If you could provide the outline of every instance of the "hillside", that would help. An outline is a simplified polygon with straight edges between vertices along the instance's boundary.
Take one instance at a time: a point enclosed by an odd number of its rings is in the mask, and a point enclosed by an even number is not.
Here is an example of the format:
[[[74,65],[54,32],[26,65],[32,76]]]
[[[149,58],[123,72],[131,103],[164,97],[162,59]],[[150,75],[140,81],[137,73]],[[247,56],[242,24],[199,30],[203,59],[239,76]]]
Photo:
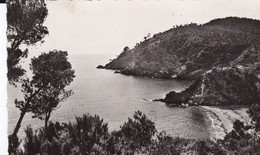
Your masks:
[[[160,78],[168,78],[177,77],[181,79],[187,79],[192,80],[200,78],[204,72],[215,67],[231,66],[242,65],[246,67],[254,65],[255,62],[260,62],[260,21],[251,19],[231,17],[228,17],[223,19],[216,19],[202,25],[192,24],[182,26],[178,26],[162,33],[155,34],[153,37],[142,42],[132,49],[123,51],[120,55],[105,66],[106,69],[111,69],[118,70],[124,74],[136,75]]]
[[[213,69],[209,70],[203,74],[202,79],[200,79],[195,82],[190,87],[185,90],[181,92],[177,92],[173,91],[166,95],[165,99],[160,99],[160,101],[163,101],[169,104],[177,104],[177,105],[185,103],[188,105],[221,105],[242,104],[246,105],[255,104],[260,104],[260,64],[253,67],[244,67],[239,65],[234,67],[214,67]]]
[[[181,104],[185,103],[193,105],[203,104],[210,105],[245,104],[249,104],[260,103],[260,21],[246,18],[229,17],[222,19],[216,19],[202,25],[192,24],[182,26],[178,26],[162,33],[157,34],[152,37],[142,42],[132,49],[125,49],[118,57],[107,64],[104,68],[117,70],[118,72],[129,75],[135,75],[162,78],[176,78],[196,81],[191,87],[182,92],[170,92],[165,98],[160,100],[168,103]]]

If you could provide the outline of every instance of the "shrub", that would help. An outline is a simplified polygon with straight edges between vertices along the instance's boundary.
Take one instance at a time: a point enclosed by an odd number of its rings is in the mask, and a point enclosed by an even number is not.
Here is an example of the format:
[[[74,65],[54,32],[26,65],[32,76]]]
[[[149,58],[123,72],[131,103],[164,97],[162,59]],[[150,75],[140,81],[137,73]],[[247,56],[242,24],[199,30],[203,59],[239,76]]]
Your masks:
[[[197,154],[201,155],[212,154],[222,155],[227,154],[260,154],[260,140],[247,133],[249,128],[239,121],[235,121],[233,131],[227,134],[224,140],[219,140],[215,142],[208,140],[197,140],[180,138],[178,137],[174,138],[167,135],[164,131],[158,133],[153,122],[146,117],[146,115],[139,111],[136,111],[132,118],[128,118],[128,121],[121,126],[120,130],[109,133],[107,123],[104,123],[97,115],[93,116],[88,114],[81,117],[76,117],[76,121],[67,123],[60,124],[59,122],[54,123],[50,122],[47,127],[44,127],[34,131],[31,127],[27,127],[25,131],[26,135],[24,142],[24,151],[22,152],[18,147],[20,143],[19,139],[16,137],[9,137],[9,144],[11,144],[9,152],[11,154],[53,154],[58,155],[63,154],[67,155],[74,154],[79,154],[83,155],[88,154],[147,154],[155,155],[160,154],[172,154],[176,155],[183,154]]]
[[[102,147],[102,140],[107,139],[108,135],[109,135],[107,125],[107,124],[102,122],[104,121],[97,116],[83,115],[83,117],[77,117],[75,123],[65,123],[61,124],[58,122],[54,123],[50,122],[48,126],[34,131],[30,126],[25,130],[26,136],[24,140],[24,154],[35,154],[39,153],[44,154],[56,154],[54,155],[63,154],[90,154],[92,150],[96,152],[101,145]]]
[[[156,131],[154,124],[155,123],[148,119],[147,119],[146,115],[139,111],[137,111],[133,116],[134,120],[133,120],[130,118],[128,118],[128,122],[124,123],[124,125],[122,126],[120,131],[118,131],[118,135],[124,138],[128,143],[132,143],[130,145],[135,148],[139,148],[151,144],[152,138],[155,135]]]

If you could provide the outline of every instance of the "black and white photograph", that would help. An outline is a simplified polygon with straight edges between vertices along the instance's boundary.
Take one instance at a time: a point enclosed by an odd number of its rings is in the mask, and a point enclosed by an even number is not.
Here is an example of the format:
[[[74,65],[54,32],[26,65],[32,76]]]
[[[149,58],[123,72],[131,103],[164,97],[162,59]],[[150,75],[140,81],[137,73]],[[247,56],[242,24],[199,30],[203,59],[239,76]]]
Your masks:
[[[6,72],[0,72],[6,79],[0,79],[6,93],[6,101],[1,101],[1,113],[5,110],[7,114],[5,139],[8,146],[5,154],[17,155],[188,155],[260,155],[260,1],[255,0],[71,0],[7,0],[5,16],[5,32],[6,41],[1,52],[5,53],[2,58],[6,67]]]

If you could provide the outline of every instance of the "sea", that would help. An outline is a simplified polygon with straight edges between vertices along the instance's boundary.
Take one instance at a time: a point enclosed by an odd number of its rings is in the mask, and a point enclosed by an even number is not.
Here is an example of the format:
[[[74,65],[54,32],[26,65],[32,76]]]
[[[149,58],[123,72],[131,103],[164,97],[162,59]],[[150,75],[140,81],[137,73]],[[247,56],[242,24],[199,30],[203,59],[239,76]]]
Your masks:
[[[202,107],[189,107],[185,108],[181,107],[171,107],[162,102],[152,101],[155,99],[164,98],[167,93],[171,91],[182,91],[192,83],[191,81],[183,81],[172,79],[166,79],[150,78],[134,76],[128,76],[120,74],[116,74],[113,70],[99,69],[95,68],[100,64],[103,65],[110,61],[108,60],[114,57],[110,54],[83,54],[81,55],[69,55],[69,60],[71,63],[76,75],[73,82],[66,88],[73,90],[74,94],[64,101],[60,103],[58,107],[52,112],[50,120],[54,122],[57,121],[64,122],[75,121],[75,117],[81,116],[84,114],[99,115],[104,121],[108,123],[109,131],[118,130],[127,121],[129,117],[132,118],[134,112],[138,110],[145,114],[150,120],[154,121],[156,129],[159,131],[164,131],[172,137],[179,137],[193,139],[206,139],[212,137],[212,124],[210,119],[208,118],[207,113]],[[23,98],[19,85],[15,87],[9,84],[7,88],[8,92],[8,131],[11,134],[20,115],[19,109],[15,107],[14,100]],[[44,125],[44,121],[32,117],[31,113],[27,113],[23,121],[18,136],[24,136],[24,130],[26,126],[30,126],[36,129]]]

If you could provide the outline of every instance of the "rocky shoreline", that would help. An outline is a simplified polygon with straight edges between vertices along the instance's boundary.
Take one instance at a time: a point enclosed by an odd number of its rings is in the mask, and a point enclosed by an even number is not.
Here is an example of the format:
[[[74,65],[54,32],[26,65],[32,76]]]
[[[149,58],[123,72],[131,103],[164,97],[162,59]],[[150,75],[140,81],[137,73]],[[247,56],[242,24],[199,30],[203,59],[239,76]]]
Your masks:
[[[167,104],[173,104],[179,106],[210,105],[221,105],[219,106],[228,105],[245,105],[258,104],[260,101],[260,81],[259,66],[251,67],[236,66],[234,67],[230,67],[214,68],[208,71],[203,75],[202,79],[196,81],[189,87],[185,90],[181,92],[177,92],[173,91],[167,94],[165,98],[156,100],[157,101],[161,101]]]
[[[260,21],[252,19],[233,17],[228,17],[221,19],[216,19],[202,25],[194,24],[190,24],[182,26],[178,26],[161,33],[155,34],[153,37],[146,39],[132,49],[126,48],[119,56],[108,63],[104,66],[99,65],[97,68],[102,68],[115,70],[115,73],[120,73],[126,75],[132,75],[146,77],[159,78],[191,80],[195,83],[182,92],[169,92],[164,99],[158,99],[155,101],[162,101],[169,105],[183,106],[206,105],[240,105],[244,104],[248,105],[257,103],[260,104]]]
[[[246,67],[238,65],[233,67],[215,67],[212,69],[205,72],[201,78],[197,80],[191,85],[186,89],[180,92],[171,91],[162,99],[156,99],[153,101],[160,101],[165,103],[170,106],[179,106],[186,107],[191,106],[206,105],[210,106],[241,105],[245,105],[258,104],[260,101],[260,64],[256,64],[255,66],[251,67]],[[115,73],[122,73],[119,71],[115,71]]]

